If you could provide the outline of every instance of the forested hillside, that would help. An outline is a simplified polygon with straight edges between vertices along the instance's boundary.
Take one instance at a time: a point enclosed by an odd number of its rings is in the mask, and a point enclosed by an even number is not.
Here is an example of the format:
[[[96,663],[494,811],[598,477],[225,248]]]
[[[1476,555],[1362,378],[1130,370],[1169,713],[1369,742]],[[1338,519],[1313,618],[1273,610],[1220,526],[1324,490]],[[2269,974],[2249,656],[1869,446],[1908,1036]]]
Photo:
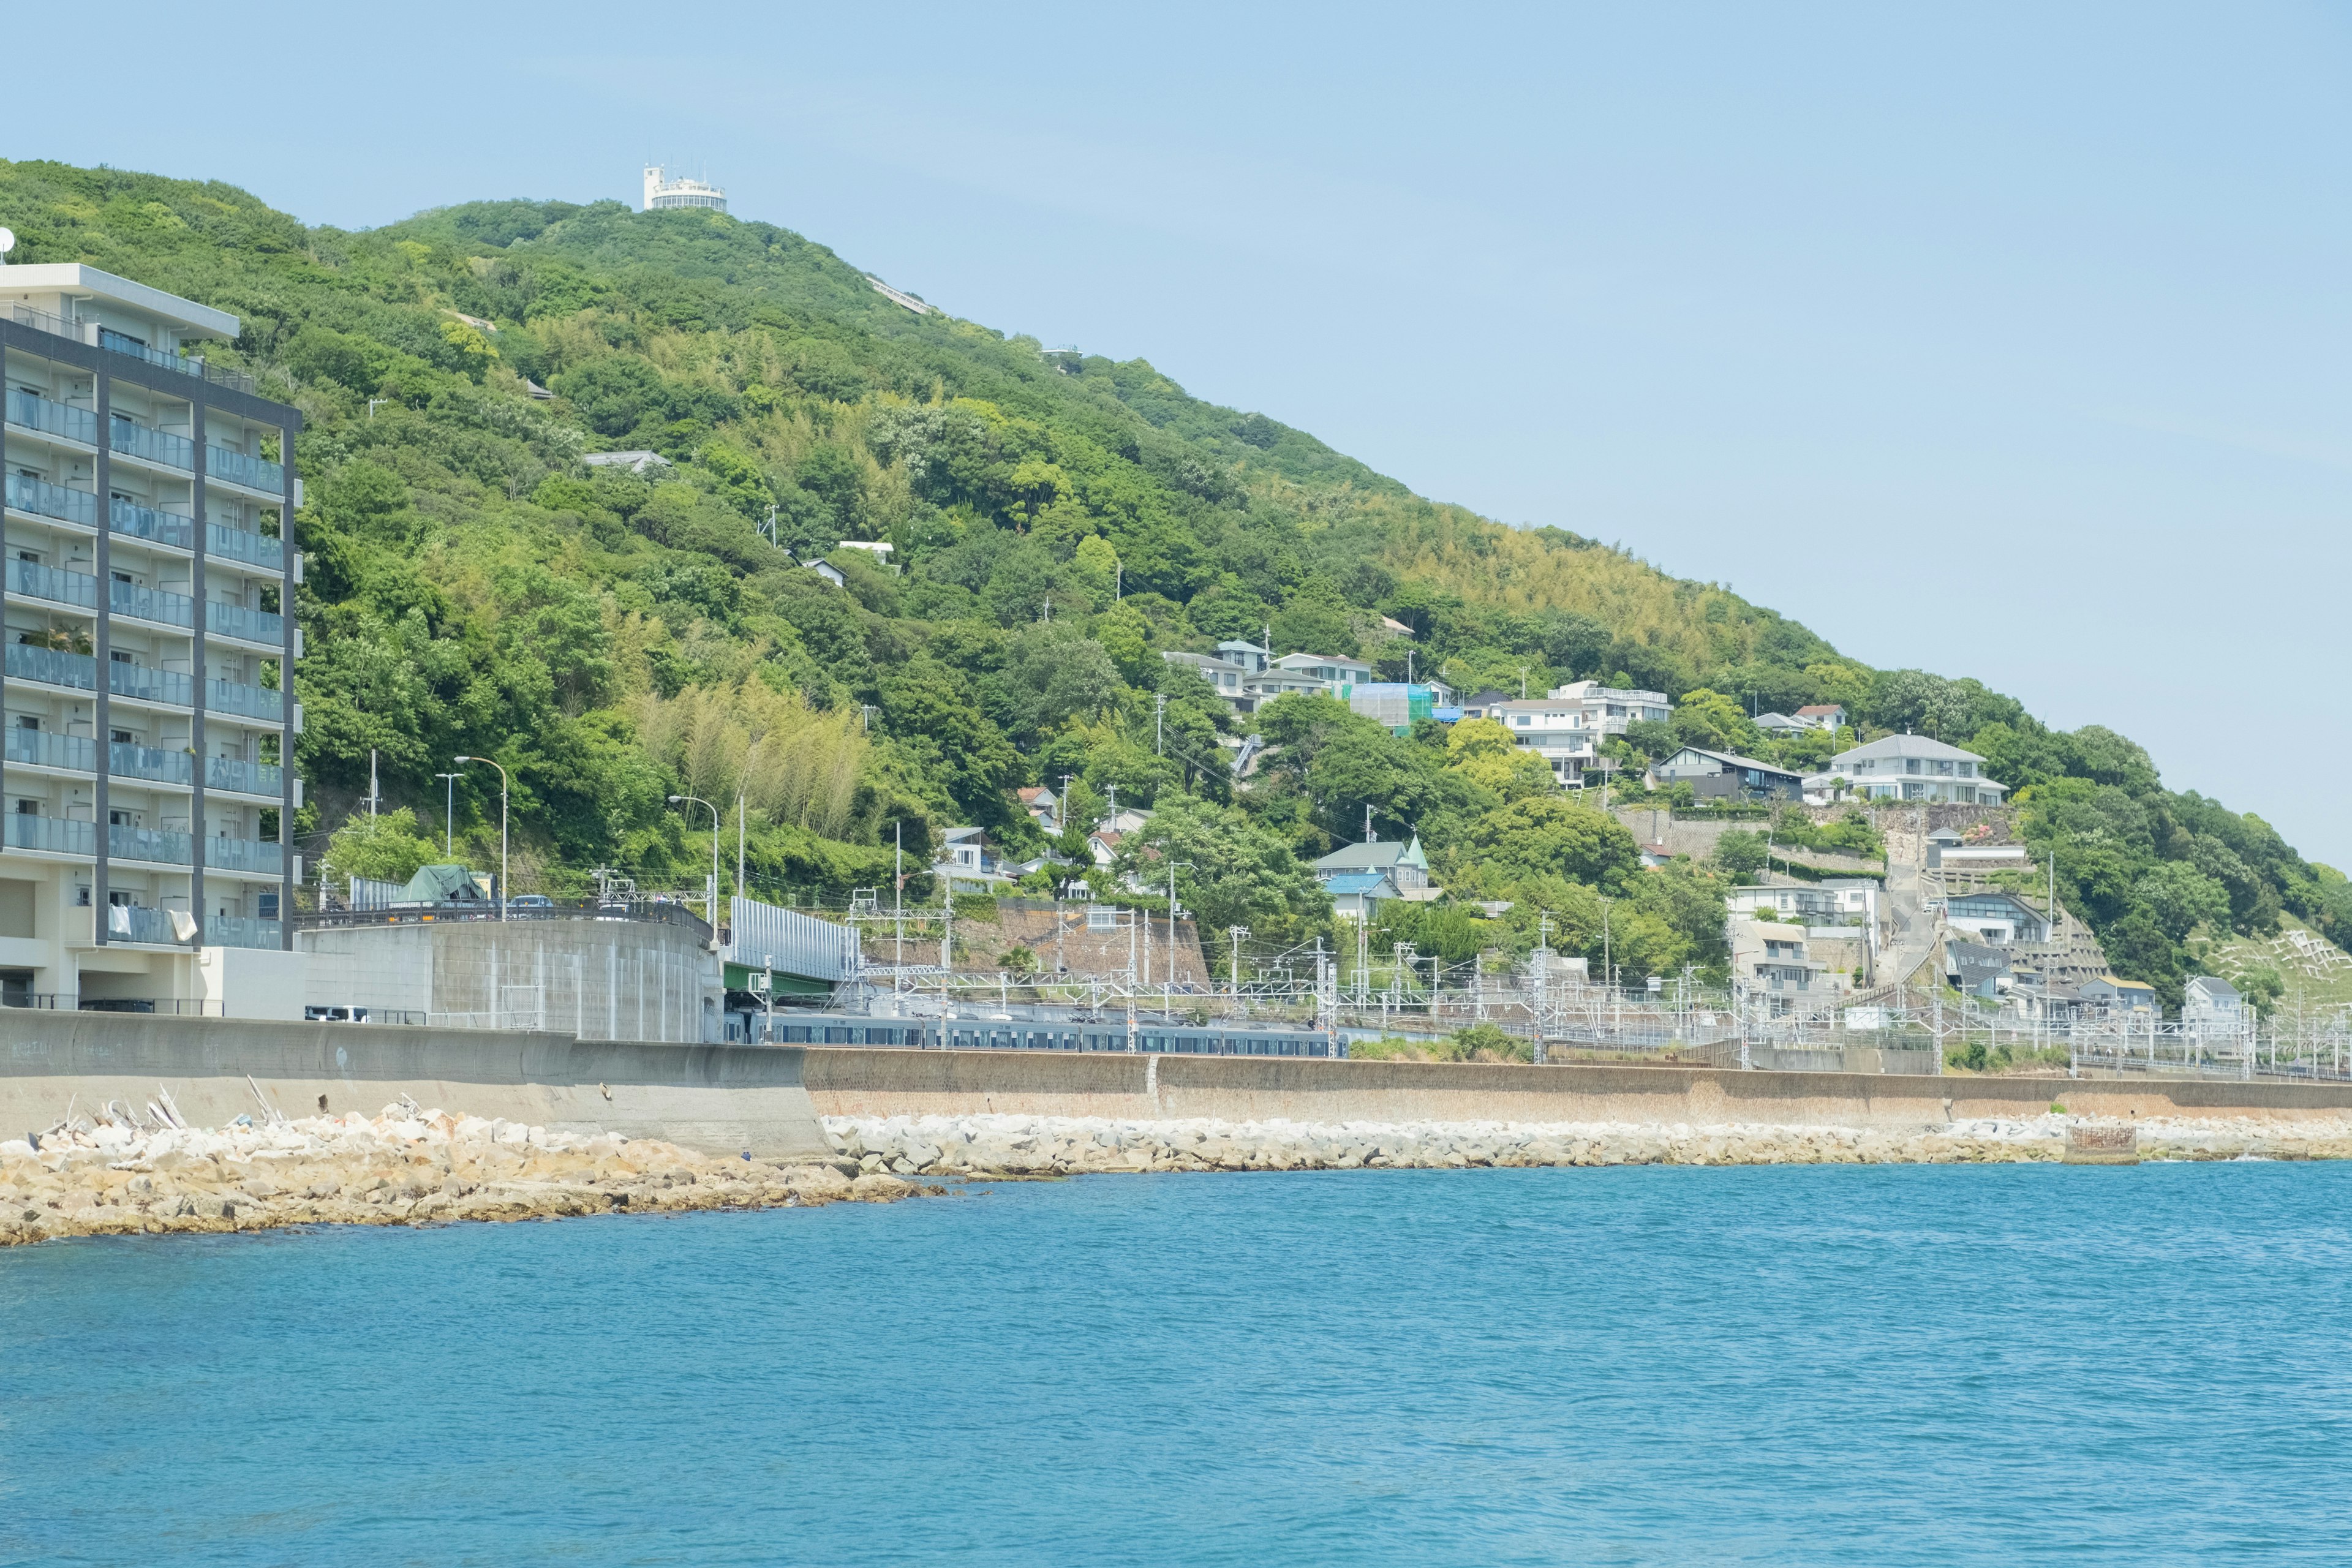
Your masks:
[[[1045,847],[1009,792],[1072,775],[1083,801],[1159,805],[1153,834],[1190,863],[1178,889],[1209,927],[1246,922],[1266,942],[1318,931],[1329,911],[1299,859],[1360,834],[1367,806],[1383,837],[1419,830],[1451,888],[1519,901],[1505,930],[1453,907],[1402,915],[1426,952],[1523,940],[1538,905],[1598,947],[1599,899],[1617,899],[1614,955],[1635,973],[1719,959],[1720,880],[1705,866],[1644,874],[1621,828],[1549,787],[1482,725],[1393,736],[1325,700],[1285,700],[1262,717],[1273,763],[1235,798],[1217,738],[1244,723],[1159,654],[1266,627],[1280,648],[1356,654],[1401,677],[1407,655],[1465,689],[1597,677],[1669,691],[1675,721],[1629,738],[1653,752],[1685,737],[1764,751],[1746,712],[1842,701],[1865,733],[1916,728],[1983,751],[2025,805],[2029,837],[2057,852],[2063,890],[2128,971],[2176,991],[2192,932],[2260,930],[2287,909],[2338,939],[2352,933],[2352,890],[2255,820],[2162,788],[2142,750],[2102,729],[2058,735],[1976,681],[1864,668],[1808,630],[1710,584],[1672,580],[1624,552],[1556,528],[1517,531],[1417,496],[1297,429],[1193,399],[1145,362],[1043,353],[1035,341],[891,302],[830,250],[781,228],[698,210],[637,215],[614,203],[474,202],[362,234],[309,227],[230,186],[23,162],[0,164],[0,219],[19,234],[16,261],[81,260],[238,313],[246,331],[228,353],[306,413],[301,767],[312,786],[299,832],[314,860],[351,812],[376,752],[388,803],[416,810],[334,841],[347,870],[385,872],[438,849],[441,783],[457,752],[497,756],[513,775],[521,887],[575,889],[600,866],[673,887],[698,879],[709,842],[667,797],[747,803],[750,892],[804,898],[887,883],[895,833],[920,868],[942,826],[978,822],[1015,851]],[[459,784],[457,832],[479,860],[495,837],[496,797],[475,769]],[[583,466],[583,453],[633,447],[669,460],[642,475]],[[836,545],[887,539],[902,571]],[[830,551],[846,591],[805,569]]]

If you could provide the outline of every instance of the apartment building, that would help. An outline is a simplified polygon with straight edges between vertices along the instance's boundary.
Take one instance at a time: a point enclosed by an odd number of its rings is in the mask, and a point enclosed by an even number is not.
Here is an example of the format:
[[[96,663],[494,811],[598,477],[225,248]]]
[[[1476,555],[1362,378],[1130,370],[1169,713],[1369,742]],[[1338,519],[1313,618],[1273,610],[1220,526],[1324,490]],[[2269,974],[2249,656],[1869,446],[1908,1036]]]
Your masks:
[[[1515,744],[1532,750],[1545,760],[1558,783],[1566,787],[1581,786],[1583,771],[1594,764],[1599,731],[1589,729],[1583,705],[1566,697],[1504,700],[1486,705],[1485,714],[1510,729]]]
[[[258,397],[247,377],[205,363],[202,345],[237,335],[236,317],[77,263],[0,267],[0,383],[5,383],[5,573],[0,573],[5,664],[0,667],[0,997],[16,1004],[300,1016],[299,973],[286,918],[301,866],[283,842],[301,790],[287,763],[301,717],[291,698],[300,637],[288,615],[301,563],[289,546],[299,482],[281,461],[302,421],[295,408]]]

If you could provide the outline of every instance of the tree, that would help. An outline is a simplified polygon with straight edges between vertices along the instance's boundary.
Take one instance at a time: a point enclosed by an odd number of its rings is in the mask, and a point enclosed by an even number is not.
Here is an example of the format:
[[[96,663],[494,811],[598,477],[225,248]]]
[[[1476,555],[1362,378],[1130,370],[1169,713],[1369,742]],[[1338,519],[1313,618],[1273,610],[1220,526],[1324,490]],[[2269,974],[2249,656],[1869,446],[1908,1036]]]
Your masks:
[[[1738,700],[1718,692],[1702,689],[1688,691],[1672,711],[1670,725],[1679,743],[1751,755],[1760,743],[1760,736]]]
[[[1768,861],[1769,843],[1765,835],[1735,829],[1723,832],[1717,840],[1712,858],[1714,864],[1738,882],[1745,882],[1765,868]]]
[[[2133,891],[2133,904],[2145,910],[2168,940],[2178,943],[2200,925],[2226,926],[2231,910],[2228,891],[2217,881],[2182,862],[2161,862],[2142,875]]]
[[[1248,925],[1256,940],[1292,944],[1328,926],[1330,902],[1310,868],[1279,837],[1259,826],[1242,809],[1180,795],[1164,796],[1145,826],[1121,839],[1114,869],[1118,875],[1136,877],[1145,887],[1165,889],[1169,864],[1175,863],[1178,900],[1193,913],[1204,941],[1232,925]]]
[[[1472,823],[1454,856],[1457,862],[1473,862],[1503,876],[1556,877],[1614,891],[1639,871],[1639,855],[1633,835],[1611,816],[1591,806],[1552,795],[1519,800],[1482,816]]]
[[[1496,720],[1467,720],[1454,725],[1446,739],[1447,766],[1507,802],[1551,792],[1555,784],[1549,765],[1538,752],[1517,745],[1509,730]]]
[[[352,816],[331,838],[327,859],[331,868],[347,877],[406,884],[423,866],[443,861],[440,847],[421,835],[413,809],[405,807],[374,816]]]

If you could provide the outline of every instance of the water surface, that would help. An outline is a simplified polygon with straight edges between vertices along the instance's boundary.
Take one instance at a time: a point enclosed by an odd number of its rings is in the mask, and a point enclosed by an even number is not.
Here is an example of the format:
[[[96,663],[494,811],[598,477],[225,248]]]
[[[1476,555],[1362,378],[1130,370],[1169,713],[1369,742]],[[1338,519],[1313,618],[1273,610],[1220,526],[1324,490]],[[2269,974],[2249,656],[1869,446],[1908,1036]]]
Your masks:
[[[1628,1169],[1097,1177],[901,1205],[520,1225],[79,1241],[0,1253],[0,1562],[263,1563],[2347,1563],[2351,1541],[2352,1167],[2237,1163],[2137,1167]]]

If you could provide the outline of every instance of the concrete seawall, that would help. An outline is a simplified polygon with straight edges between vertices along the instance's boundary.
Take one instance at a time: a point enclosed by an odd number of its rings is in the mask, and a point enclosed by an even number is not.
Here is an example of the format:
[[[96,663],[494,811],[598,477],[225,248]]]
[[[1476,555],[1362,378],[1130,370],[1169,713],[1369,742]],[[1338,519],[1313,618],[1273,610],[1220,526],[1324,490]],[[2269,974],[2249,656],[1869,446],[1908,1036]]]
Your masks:
[[[1235,1121],[1744,1123],[1854,1128],[1916,1128],[1958,1121],[2032,1118],[2059,1100],[2075,1115],[2125,1119],[2180,1116],[2326,1121],[2352,1116],[2352,1087],[2227,1081],[1968,1078],[1590,1065],[1530,1066],[1219,1057],[805,1048],[804,1082],[813,1105],[824,1116],[870,1117],[990,1114],[1151,1119],[1213,1118]]]
[[[803,1053],[795,1048],[575,1040],[572,1036],[368,1026],[294,1024],[0,1009],[0,1137],[18,1137],[58,1121],[70,1102],[88,1112],[116,1098],[142,1108],[165,1088],[190,1126],[219,1126],[242,1114],[261,1114],[248,1076],[289,1116],[360,1111],[371,1115],[404,1092],[424,1107],[569,1130],[608,1130],[717,1152],[745,1150],[768,1160],[821,1157],[830,1152],[802,1080]]]

